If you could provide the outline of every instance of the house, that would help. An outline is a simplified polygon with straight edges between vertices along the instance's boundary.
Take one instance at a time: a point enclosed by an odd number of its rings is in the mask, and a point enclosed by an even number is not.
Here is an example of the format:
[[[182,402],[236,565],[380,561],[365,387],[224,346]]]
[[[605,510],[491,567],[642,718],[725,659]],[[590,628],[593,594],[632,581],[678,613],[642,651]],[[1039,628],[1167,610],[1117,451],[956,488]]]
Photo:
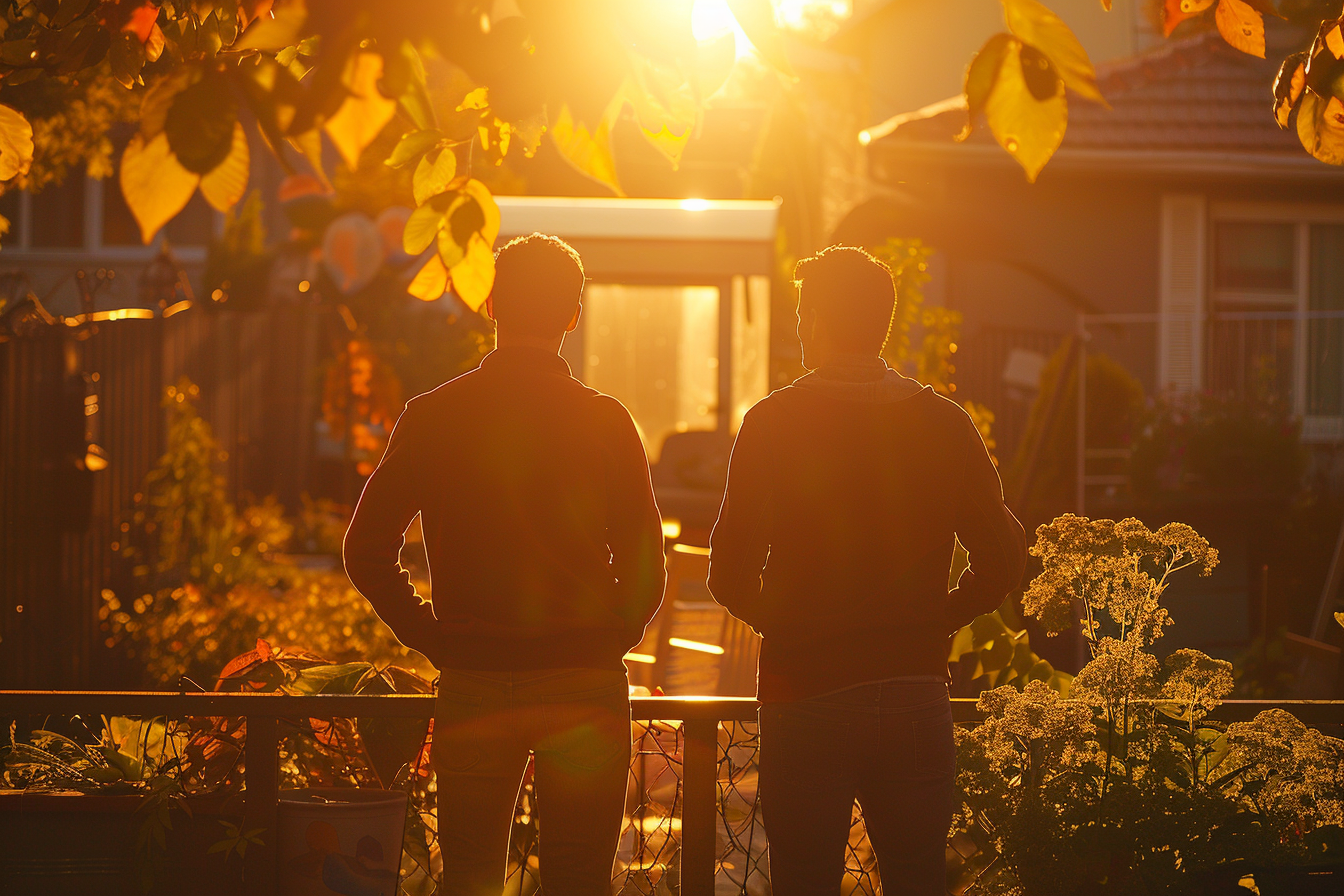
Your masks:
[[[872,197],[852,208],[832,233],[835,241],[872,245],[890,236],[919,237],[937,250],[933,297],[965,315],[957,370],[958,396],[986,403],[997,415],[1001,458],[1019,448],[1032,392],[1015,375],[1024,354],[1051,355],[1069,335],[1086,329],[1088,349],[1118,360],[1152,397],[1229,391],[1247,394],[1268,376],[1275,393],[1291,407],[1319,468],[1332,468],[1344,443],[1344,321],[1331,316],[1344,309],[1344,170],[1319,163],[1273,121],[1271,85],[1280,59],[1309,43],[1311,35],[1289,27],[1270,27],[1266,60],[1235,52],[1213,31],[1177,39],[1098,65],[1098,82],[1109,108],[1070,95],[1068,128],[1061,148],[1033,185],[982,125],[964,144],[951,139],[964,126],[965,112],[951,111],[902,125],[867,147]],[[1256,630],[1253,595],[1260,563],[1254,527],[1235,532],[1220,526],[1227,513],[1192,511],[1225,554],[1217,585],[1195,602],[1189,639],[1229,649]],[[1096,514],[1126,513],[1126,503],[1096,489],[1082,489]],[[1284,621],[1300,631],[1310,627],[1309,612],[1301,608]]]

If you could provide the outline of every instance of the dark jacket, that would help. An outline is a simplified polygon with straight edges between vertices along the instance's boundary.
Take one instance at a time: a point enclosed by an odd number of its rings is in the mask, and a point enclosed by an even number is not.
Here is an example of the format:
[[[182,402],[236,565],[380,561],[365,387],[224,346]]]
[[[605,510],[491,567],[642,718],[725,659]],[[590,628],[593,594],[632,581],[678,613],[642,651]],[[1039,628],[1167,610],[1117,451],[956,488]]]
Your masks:
[[[732,452],[727,490],[711,541],[709,586],[716,600],[763,635],[757,690],[762,701],[795,700],[866,682],[908,675],[947,675],[948,636],[980,614],[992,611],[1020,581],[1025,565],[1025,532],[1004,503],[999,477],[976,427],[961,406],[882,366],[848,382],[813,373],[763,399],[745,417]],[[956,538],[969,551],[970,566],[949,594],[949,570]]]
[[[661,526],[642,444],[627,410],[615,399],[582,386],[559,355],[526,347],[492,351],[478,368],[410,401],[397,423],[381,463],[367,483],[345,539],[345,565],[352,582],[405,645],[421,652],[441,669],[494,670],[571,667],[623,669],[622,655],[637,643],[661,601],[666,581]],[[399,559],[405,529],[419,511],[432,579],[433,604],[421,601]]]

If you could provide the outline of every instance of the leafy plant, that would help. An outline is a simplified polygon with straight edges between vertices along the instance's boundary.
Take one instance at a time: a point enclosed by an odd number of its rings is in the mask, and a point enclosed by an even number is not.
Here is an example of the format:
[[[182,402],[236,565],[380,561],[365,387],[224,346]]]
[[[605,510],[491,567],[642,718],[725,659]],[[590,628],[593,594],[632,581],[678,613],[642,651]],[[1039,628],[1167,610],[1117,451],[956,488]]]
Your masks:
[[[1160,600],[1176,576],[1189,568],[1207,576],[1218,562],[1217,552],[1189,526],[1171,523],[1153,532],[1136,520],[1091,520],[1069,514],[1039,528],[1032,552],[1044,566],[1024,595],[1024,609],[1054,633],[1072,625],[1077,613],[1092,658],[1075,678],[1067,700],[1040,681],[988,691],[979,700],[985,724],[958,732],[958,788],[962,807],[953,836],[957,885],[989,893],[1045,894],[1195,892],[1211,881],[1332,856],[1344,807],[1344,743],[1310,729],[1279,709],[1262,713],[1251,722],[1223,724],[1208,715],[1233,690],[1232,665],[1194,650],[1179,649],[1160,662],[1150,650],[1171,620]]]

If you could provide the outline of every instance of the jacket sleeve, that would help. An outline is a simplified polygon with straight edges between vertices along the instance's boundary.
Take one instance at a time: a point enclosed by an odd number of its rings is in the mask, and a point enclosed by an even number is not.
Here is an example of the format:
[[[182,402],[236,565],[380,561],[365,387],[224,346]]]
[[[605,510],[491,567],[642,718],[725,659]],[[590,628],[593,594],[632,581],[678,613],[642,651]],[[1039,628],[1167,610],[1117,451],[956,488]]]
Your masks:
[[[617,612],[625,623],[629,647],[633,649],[642,639],[645,628],[662,603],[666,580],[666,571],[661,516],[656,504],[646,455],[634,423],[626,409],[613,399],[616,410],[613,423],[611,467],[609,474],[607,540],[618,597]]]
[[[718,518],[712,533],[708,586],[714,598],[731,613],[760,633],[763,609],[761,605],[762,575],[770,550],[769,520],[771,497],[768,469],[768,441],[762,429],[758,412],[747,412],[732,449],[725,493]]]
[[[969,555],[969,565],[948,597],[949,632],[972,622],[978,616],[996,610],[1007,595],[1020,584],[1026,561],[1026,541],[1023,527],[1005,504],[1001,482],[984,442],[974,424],[966,418],[967,438],[966,461],[959,494],[955,520],[956,536]]]
[[[419,595],[411,581],[409,571],[400,564],[400,552],[405,542],[404,533],[420,509],[418,480],[424,470],[415,460],[418,450],[413,409],[409,405],[396,424],[381,462],[366,484],[345,537],[343,551],[345,568],[350,580],[404,645],[420,652],[437,665],[436,621],[431,604]]]

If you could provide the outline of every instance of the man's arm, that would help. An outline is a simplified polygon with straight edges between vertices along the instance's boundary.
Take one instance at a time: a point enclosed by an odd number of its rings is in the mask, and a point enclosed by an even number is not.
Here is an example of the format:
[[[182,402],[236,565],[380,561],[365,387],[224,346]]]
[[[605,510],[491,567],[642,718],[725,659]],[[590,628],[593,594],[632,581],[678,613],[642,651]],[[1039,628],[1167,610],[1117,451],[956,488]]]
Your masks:
[[[767,445],[757,414],[748,412],[737,435],[731,455],[725,493],[718,518],[712,533],[708,586],[715,600],[735,616],[760,631],[761,575],[770,550],[768,525],[770,494],[767,466]]]
[[[955,525],[957,538],[969,554],[969,565],[948,597],[948,617],[951,632],[967,624],[979,616],[997,609],[1007,594],[1020,584],[1026,562],[1026,541],[1023,527],[1005,504],[1000,479],[983,441],[973,423],[967,418],[967,459],[960,489]]]
[[[434,663],[437,654],[435,634],[437,623],[430,604],[422,599],[411,582],[409,571],[401,566],[399,559],[406,530],[418,511],[423,469],[413,460],[416,453],[413,413],[409,405],[396,424],[381,462],[367,482],[345,537],[343,551],[345,568],[350,580],[404,645],[420,652]]]
[[[642,641],[644,630],[661,605],[666,583],[666,566],[660,513],[656,505],[647,458],[636,428],[627,410],[612,398],[616,406],[608,510],[607,541],[612,557],[612,570],[617,583],[618,603],[617,611],[626,623],[630,648]]]

